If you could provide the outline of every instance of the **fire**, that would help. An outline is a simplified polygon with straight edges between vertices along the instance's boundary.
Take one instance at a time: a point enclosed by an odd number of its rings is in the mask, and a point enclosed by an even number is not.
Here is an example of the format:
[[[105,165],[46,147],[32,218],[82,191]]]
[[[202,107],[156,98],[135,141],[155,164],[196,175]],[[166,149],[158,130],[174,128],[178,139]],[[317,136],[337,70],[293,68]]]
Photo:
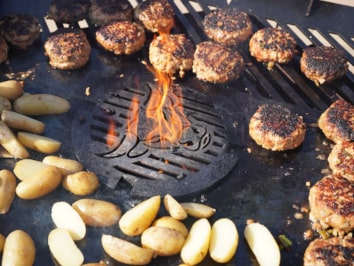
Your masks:
[[[131,102],[130,107],[130,115],[128,115],[127,122],[127,129],[126,133],[128,140],[133,140],[137,135],[138,128],[139,114],[139,101],[137,97],[135,96],[134,96]]]
[[[115,124],[114,120],[110,119],[109,121],[109,125],[106,137],[106,144],[110,147],[111,147],[115,144],[117,133],[116,135]]]

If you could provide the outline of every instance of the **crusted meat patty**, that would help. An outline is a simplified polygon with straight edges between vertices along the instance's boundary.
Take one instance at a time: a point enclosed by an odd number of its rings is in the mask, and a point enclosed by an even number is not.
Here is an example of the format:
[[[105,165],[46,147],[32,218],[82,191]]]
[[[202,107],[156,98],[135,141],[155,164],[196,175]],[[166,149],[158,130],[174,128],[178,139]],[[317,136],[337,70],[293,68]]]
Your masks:
[[[303,266],[340,266],[338,265],[347,266],[352,266],[354,261],[354,238],[347,238],[334,237],[327,239],[316,239],[312,241],[306,249],[304,255],[304,262]]]
[[[98,25],[103,25],[113,21],[132,21],[133,17],[133,8],[128,0],[91,0],[91,4],[89,8],[89,18],[92,23]]]
[[[249,39],[253,32],[252,29],[252,24],[250,19],[247,13],[241,12],[234,8],[230,8],[226,9],[217,9],[211,12],[203,18],[203,27],[206,34],[210,39],[224,45],[229,46],[237,45]]]
[[[90,0],[52,0],[49,6],[47,17],[50,19],[52,19],[58,23],[74,23],[87,17],[90,4]]]
[[[319,118],[318,123],[319,127],[327,138],[336,143],[344,141],[350,142],[354,142],[354,105],[341,99],[334,102],[323,112]]]
[[[99,29],[96,33],[96,39],[99,44],[107,50],[117,55],[128,55],[133,53],[139,50],[143,47],[145,40],[145,33],[144,28],[140,25],[136,23],[128,21],[116,21],[105,25]]]
[[[9,48],[5,39],[0,35],[0,63],[2,63],[6,61],[8,57],[8,52]]]
[[[255,57],[258,62],[263,62],[267,64],[268,69],[272,69],[275,63],[287,63],[296,55],[297,51],[296,46],[297,44],[295,40],[288,31],[283,30],[278,28],[271,28],[267,27],[259,30],[253,34],[249,42],[249,49],[251,56]]]
[[[49,64],[54,68],[69,70],[70,69],[76,69],[81,67],[85,65],[88,61],[90,57],[91,47],[84,32],[79,29],[61,29],[50,36],[47,40],[44,45],[45,53],[49,58]]]
[[[274,151],[281,151],[298,148],[305,138],[306,130],[306,125],[303,121],[303,117],[299,115],[287,107],[279,104],[264,104],[260,106],[250,119],[249,126],[249,133],[251,138],[259,145],[266,149]]]
[[[305,75],[309,79],[315,82],[316,85],[320,85],[332,81],[341,77],[346,73],[349,67],[344,52],[332,47],[322,46],[312,47],[304,49],[300,61],[300,66],[301,70]]]
[[[330,168],[331,168],[334,175],[339,175],[344,177],[353,182],[354,182],[354,142],[341,142],[335,145],[334,145],[328,157],[328,160]]]
[[[210,41],[206,41],[198,44],[195,50],[192,69],[198,79],[212,83],[224,83],[238,78],[243,70],[244,68],[244,62],[243,58],[240,53],[223,45]]]
[[[335,229],[339,235],[352,231],[354,228],[354,183],[345,178],[340,176],[329,175],[324,177],[312,186],[309,192],[309,196],[310,218],[313,223],[313,228],[318,231],[329,228]]]
[[[179,70],[180,77],[184,77],[184,71],[192,69],[194,52],[194,47],[192,42],[183,34],[177,34],[173,35],[167,34],[162,34],[153,39],[154,40],[150,43],[149,52],[149,59],[154,68],[158,70],[172,75]]]
[[[141,22],[147,30],[152,31],[150,32],[169,33],[174,25],[174,11],[172,5],[166,0],[146,0],[137,5],[134,12],[134,16],[136,20]]]
[[[32,45],[34,41],[38,39],[40,35],[41,30],[41,26],[39,20],[35,16],[27,14],[12,14],[2,18],[0,21],[0,33],[5,39],[8,43],[13,45],[18,48],[25,49]]]

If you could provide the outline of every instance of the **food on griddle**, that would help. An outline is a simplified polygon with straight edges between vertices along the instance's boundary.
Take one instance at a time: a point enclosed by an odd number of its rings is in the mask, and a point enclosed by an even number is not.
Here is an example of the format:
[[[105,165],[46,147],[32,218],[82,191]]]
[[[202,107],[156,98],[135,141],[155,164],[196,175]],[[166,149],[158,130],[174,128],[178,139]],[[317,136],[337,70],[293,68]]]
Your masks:
[[[133,10],[134,10],[132,6],[128,0],[91,0],[91,4],[89,8],[89,18],[92,23],[98,25],[103,25],[113,21],[132,21],[133,17]]]
[[[353,265],[354,257],[354,238],[348,238],[332,237],[327,239],[316,239],[311,242],[306,249],[304,255],[304,262],[303,266],[315,266],[324,265],[322,266],[331,265]]]
[[[14,80],[8,80],[0,82],[0,96],[9,100],[14,100],[20,96],[24,93],[23,86],[23,82],[21,82]]]
[[[44,157],[42,161],[44,163],[48,165],[56,166],[62,173],[63,177],[83,170],[83,166],[79,161],[62,157],[61,157],[54,155],[49,155],[45,157]]]
[[[26,49],[33,44],[35,40],[39,38],[41,30],[41,26],[39,20],[35,16],[27,14],[11,14],[4,17],[0,19],[0,33],[5,39],[8,43],[20,49]]]
[[[141,49],[144,45],[146,39],[145,34],[144,28],[140,25],[136,23],[129,21],[116,21],[105,25],[100,28],[96,33],[96,39],[99,44],[108,51],[112,52],[116,55],[129,55]]]
[[[5,39],[0,35],[0,64],[6,61],[8,57],[8,54],[9,48]]]
[[[166,0],[146,0],[137,5],[134,12],[134,16],[136,20],[141,22],[147,30],[157,33],[169,33],[172,28],[173,28],[174,24],[174,16],[175,14],[172,5]]]
[[[2,169],[1,171],[0,169],[0,214],[6,214],[9,210],[14,199],[15,195],[15,191],[17,183],[16,177],[15,176],[11,171],[6,169]]]
[[[163,199],[163,203],[166,210],[169,214],[172,217],[178,220],[182,220],[186,219],[188,215],[187,213],[182,206],[172,195],[168,194],[166,194]]]
[[[259,145],[266,149],[274,151],[283,151],[297,148],[301,145],[305,137],[306,131],[306,125],[303,121],[303,117],[296,113],[288,107],[280,104],[264,104],[259,106],[257,110],[250,119],[249,126],[249,133],[251,138]]]
[[[344,100],[340,99],[334,102],[323,112],[319,118],[318,123],[319,127],[327,138],[336,143],[343,142],[341,141],[354,142],[354,105]]]
[[[94,172],[83,171],[79,171],[68,175],[63,178],[62,184],[64,188],[70,192],[75,195],[82,196],[86,196],[91,194],[97,190],[99,186],[99,180],[97,176]]]
[[[11,110],[2,110],[1,115],[1,120],[6,123],[7,126],[12,129],[25,131],[37,134],[41,134],[43,133],[45,129],[45,125],[43,122],[28,116],[15,112]]]
[[[195,218],[199,218],[197,219],[204,218],[209,218],[215,214],[216,210],[216,209],[208,205],[202,203],[192,202],[183,202],[179,204],[184,208],[184,209],[187,213],[189,215]]]
[[[320,180],[310,189],[309,196],[310,218],[313,223],[313,228],[317,231],[325,230],[331,228],[336,231],[336,234],[342,235],[353,230],[354,228],[354,202],[353,198],[354,192],[354,183],[341,176],[327,175]]]
[[[330,82],[343,76],[347,71],[349,67],[344,52],[332,47],[322,46],[318,46],[316,47],[311,47],[304,49],[300,61],[300,66],[301,70],[305,75],[309,79],[315,82],[316,85],[318,86],[325,83]]]
[[[182,222],[170,216],[163,216],[158,218],[153,222],[152,226],[156,226],[167,227],[178,231],[186,238],[188,234],[188,229],[186,225]]]
[[[229,8],[225,9],[217,9],[211,12],[204,17],[203,24],[203,28],[207,36],[212,40],[221,44],[228,46],[232,46],[237,45],[249,39],[253,33],[252,28],[252,24],[250,19],[247,13],[241,12],[234,8]]]
[[[185,71],[192,69],[194,52],[194,47],[192,42],[183,34],[161,34],[153,39],[151,43],[149,49],[149,59],[154,68],[162,72],[167,73],[171,75],[178,71],[180,78],[184,76]]]
[[[206,41],[198,44],[195,51],[194,56],[193,65],[192,69],[198,79],[212,83],[225,83],[232,80],[237,79],[240,75],[244,68],[244,62],[243,58],[240,53],[232,49],[218,43],[210,41]]]
[[[58,23],[75,23],[87,17],[90,4],[90,0],[52,0],[49,6],[47,18],[52,19]]]
[[[296,55],[297,51],[296,46],[297,44],[295,40],[288,31],[278,28],[273,28],[267,27],[259,30],[253,34],[249,42],[249,49],[251,56],[255,57],[258,62],[262,62],[266,64],[268,69],[272,69],[275,63],[286,64]]]
[[[354,182],[354,142],[341,142],[334,145],[328,157],[328,159],[329,165],[332,170],[333,174],[336,175],[342,176],[353,182]]]
[[[4,111],[8,111],[12,110],[12,105],[11,101],[5,98],[0,96],[0,113],[2,113]]]
[[[28,158],[30,155],[26,148],[20,143],[15,135],[9,127],[2,121],[0,121],[0,133],[1,137],[0,140],[0,144],[13,158],[17,159],[21,159]]]
[[[45,54],[49,59],[49,64],[54,68],[66,70],[71,70],[80,68],[84,66],[89,60],[91,51],[91,47],[85,34],[81,29],[60,29],[48,38],[44,45],[45,50]]]

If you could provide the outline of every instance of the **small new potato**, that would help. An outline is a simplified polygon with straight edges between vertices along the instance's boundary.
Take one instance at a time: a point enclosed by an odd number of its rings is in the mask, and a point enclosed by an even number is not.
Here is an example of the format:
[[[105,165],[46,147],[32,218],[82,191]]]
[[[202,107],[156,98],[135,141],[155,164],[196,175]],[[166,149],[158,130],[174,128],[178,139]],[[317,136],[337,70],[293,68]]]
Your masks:
[[[10,100],[0,96],[0,113],[4,112],[2,111],[7,111],[12,110],[12,105],[10,101]]]
[[[49,155],[45,157],[44,157],[42,161],[42,162],[46,164],[55,166],[59,168],[59,169],[62,173],[64,177],[70,174],[75,174],[73,173],[79,172],[83,170],[83,165],[79,162],[75,160],[61,157],[53,155]]]
[[[75,195],[81,196],[85,196],[91,194],[95,191],[96,191],[99,186],[99,180],[96,174],[92,172],[82,171],[75,173],[64,177],[63,182],[63,187]]]
[[[17,178],[21,180],[22,181],[32,177],[38,173],[40,171],[47,168],[48,165],[40,161],[32,159],[24,159],[17,161],[14,167],[13,171]]]
[[[8,81],[4,81],[0,82],[0,96],[12,101],[19,97],[23,94],[23,83],[15,80],[6,80]]]
[[[52,138],[27,132],[20,131],[19,133],[18,131],[17,137],[20,143],[21,143],[26,147],[33,150],[46,154],[51,154],[56,152],[60,149],[61,145],[61,142]]]
[[[4,169],[0,171],[0,214],[4,214],[8,212],[13,201],[15,195],[16,185],[17,185],[16,178],[12,172],[8,170]]]
[[[178,220],[183,220],[187,218],[187,213],[177,200],[172,196],[170,194],[166,194],[163,201],[164,205],[165,208],[170,215],[172,217]]]
[[[24,146],[16,137],[9,127],[2,121],[0,121],[0,134],[1,138],[0,139],[0,143],[4,149],[8,151],[13,157],[17,159],[21,159],[28,158],[29,154],[27,150]]]
[[[1,120],[5,122],[7,126],[13,129],[27,131],[25,132],[30,132],[36,134],[40,134],[44,132],[45,128],[45,124],[42,122],[25,115],[14,112],[10,110],[3,110],[1,114]]]
[[[170,216],[164,216],[160,217],[153,222],[152,226],[156,226],[165,227],[177,230],[178,231],[186,238],[189,232],[188,229],[185,224],[180,221]]]
[[[184,209],[187,213],[187,214],[191,216],[199,219],[202,218],[208,218],[212,216],[216,211],[216,209],[209,206],[201,203],[191,202],[183,202],[185,203],[180,203],[180,204]]]

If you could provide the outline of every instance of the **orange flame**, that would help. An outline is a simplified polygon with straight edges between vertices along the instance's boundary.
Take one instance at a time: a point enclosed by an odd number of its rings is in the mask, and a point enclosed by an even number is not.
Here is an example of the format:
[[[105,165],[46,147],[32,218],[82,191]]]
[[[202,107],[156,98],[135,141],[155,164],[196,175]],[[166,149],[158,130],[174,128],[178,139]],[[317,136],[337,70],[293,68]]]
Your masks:
[[[110,147],[111,147],[115,144],[117,133],[116,135],[115,124],[114,120],[110,119],[107,133],[106,138],[106,144]]]

